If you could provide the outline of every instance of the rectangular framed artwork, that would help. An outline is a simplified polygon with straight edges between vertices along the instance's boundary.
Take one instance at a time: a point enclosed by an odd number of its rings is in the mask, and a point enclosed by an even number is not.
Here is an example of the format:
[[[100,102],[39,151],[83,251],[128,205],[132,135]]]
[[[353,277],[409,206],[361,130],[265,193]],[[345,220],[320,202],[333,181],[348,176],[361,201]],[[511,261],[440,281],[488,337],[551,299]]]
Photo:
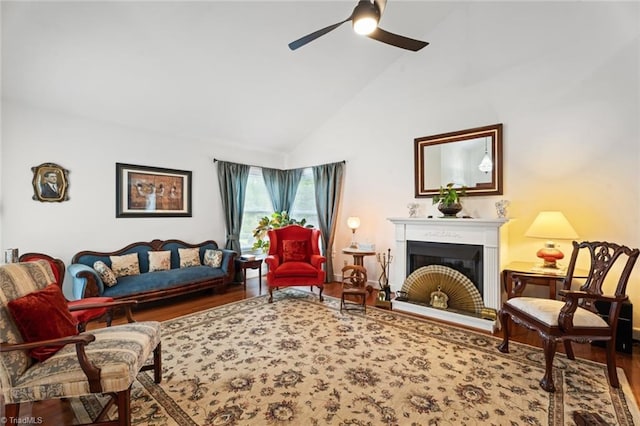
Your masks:
[[[187,171],[136,165],[116,163],[116,218],[137,217],[192,217],[192,171]]]

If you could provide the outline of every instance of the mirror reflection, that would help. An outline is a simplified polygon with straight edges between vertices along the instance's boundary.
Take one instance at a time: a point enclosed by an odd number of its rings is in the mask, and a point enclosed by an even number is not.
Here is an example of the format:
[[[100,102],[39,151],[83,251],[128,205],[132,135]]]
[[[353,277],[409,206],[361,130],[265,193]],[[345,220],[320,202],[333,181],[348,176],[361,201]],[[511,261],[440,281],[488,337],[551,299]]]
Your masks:
[[[497,195],[502,194],[502,124],[425,137],[415,139],[416,191],[416,197],[429,197],[439,192],[440,186],[445,186],[452,181],[456,187],[467,187],[467,195]]]

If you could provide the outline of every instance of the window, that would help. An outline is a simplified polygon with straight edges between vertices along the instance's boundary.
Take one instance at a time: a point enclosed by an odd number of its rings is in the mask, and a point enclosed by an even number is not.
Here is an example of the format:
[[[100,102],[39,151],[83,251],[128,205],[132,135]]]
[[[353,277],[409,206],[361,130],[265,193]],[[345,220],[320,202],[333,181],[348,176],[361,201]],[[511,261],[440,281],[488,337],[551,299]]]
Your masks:
[[[305,168],[298,187],[294,203],[289,216],[297,220],[306,219],[306,224],[310,224],[314,226],[314,228],[319,229],[319,225],[315,197],[315,190],[312,168]]]
[[[251,250],[254,242],[253,234],[253,230],[257,225],[260,219],[265,216],[269,216],[273,213],[273,209],[262,175],[262,170],[258,167],[251,167],[248,178],[243,216],[242,228],[239,236],[242,252],[246,252]]]
[[[265,216],[271,216],[273,209],[262,175],[262,169],[258,167],[251,167],[248,178],[242,226],[239,238],[242,251],[244,253],[251,251],[254,243],[253,230],[257,225],[260,219]],[[306,223],[318,228],[318,219],[315,200],[315,193],[312,168],[305,168],[297,190],[296,197],[290,216],[297,220],[306,219]]]

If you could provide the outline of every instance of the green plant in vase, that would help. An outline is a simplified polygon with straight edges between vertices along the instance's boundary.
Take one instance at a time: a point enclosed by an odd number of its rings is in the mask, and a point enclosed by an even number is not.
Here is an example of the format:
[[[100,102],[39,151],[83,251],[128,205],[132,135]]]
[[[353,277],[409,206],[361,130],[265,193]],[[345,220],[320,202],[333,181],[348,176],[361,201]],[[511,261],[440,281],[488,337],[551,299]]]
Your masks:
[[[253,236],[255,239],[252,249],[256,250],[260,249],[264,252],[268,252],[270,243],[267,237],[266,239],[267,234],[270,229],[275,229],[294,224],[309,228],[313,228],[313,225],[308,225],[305,218],[298,220],[290,217],[287,211],[280,212],[273,212],[270,217],[266,216],[260,219],[258,224],[253,231]]]
[[[456,217],[457,213],[462,210],[462,205],[460,201],[461,197],[466,196],[466,187],[454,188],[454,183],[448,183],[445,187],[441,186],[438,193],[433,197],[432,202],[434,204],[438,204],[438,210],[443,213],[444,217]]]

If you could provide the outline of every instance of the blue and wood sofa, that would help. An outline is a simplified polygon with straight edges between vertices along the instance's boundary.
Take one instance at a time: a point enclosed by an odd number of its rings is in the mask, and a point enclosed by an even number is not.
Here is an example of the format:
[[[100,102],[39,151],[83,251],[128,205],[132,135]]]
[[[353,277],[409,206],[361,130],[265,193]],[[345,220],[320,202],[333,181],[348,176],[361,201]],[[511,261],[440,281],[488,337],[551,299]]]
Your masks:
[[[228,284],[233,281],[236,252],[219,248],[215,241],[208,240],[198,244],[191,244],[178,240],[155,240],[149,242],[137,242],[112,252],[82,251],[73,256],[71,265],[67,268],[73,280],[73,295],[77,299],[100,296],[111,297],[118,300],[136,300],[140,302],[157,300],[206,289],[225,291]],[[136,261],[135,265],[122,266],[123,259]]]

